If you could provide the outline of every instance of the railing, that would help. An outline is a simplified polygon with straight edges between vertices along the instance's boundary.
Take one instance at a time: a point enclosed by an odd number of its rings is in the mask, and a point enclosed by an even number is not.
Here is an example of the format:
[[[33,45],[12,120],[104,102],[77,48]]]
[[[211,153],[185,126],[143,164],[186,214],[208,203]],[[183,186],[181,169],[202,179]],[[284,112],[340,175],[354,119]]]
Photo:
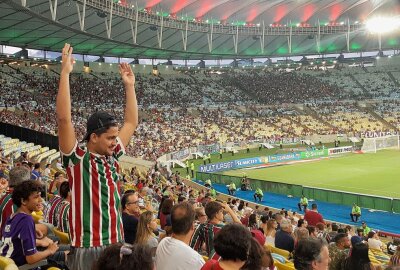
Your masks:
[[[94,8],[108,13],[112,11],[113,15],[126,18],[135,22],[137,14],[137,21],[143,23],[156,26],[185,31],[209,33],[230,35],[251,36],[273,36],[306,35],[317,35],[342,34],[358,31],[364,29],[364,25],[360,24],[326,25],[305,27],[306,26],[278,26],[278,27],[258,25],[254,26],[245,26],[226,24],[216,24],[193,21],[180,20],[170,17],[164,17],[152,14],[142,11],[138,11],[132,8],[123,6],[108,0],[86,0],[86,5],[90,6]],[[80,4],[84,4],[84,0],[77,0]]]

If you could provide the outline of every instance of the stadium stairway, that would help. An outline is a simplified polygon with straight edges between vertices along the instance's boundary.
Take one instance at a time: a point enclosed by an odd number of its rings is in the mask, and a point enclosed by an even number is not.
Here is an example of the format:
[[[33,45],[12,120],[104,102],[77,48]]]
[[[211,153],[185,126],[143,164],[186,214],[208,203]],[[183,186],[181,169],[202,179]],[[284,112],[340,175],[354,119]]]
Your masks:
[[[400,80],[396,79],[393,74],[392,72],[387,72],[387,73],[390,78],[394,83],[397,87],[400,87]]]
[[[352,74],[348,74],[349,77],[362,89],[365,96],[369,96],[370,93],[367,90]]]
[[[304,106],[302,111],[301,109],[301,114],[309,115],[310,116],[327,126],[333,129],[337,129],[337,127],[333,125],[327,121],[326,121],[321,117],[319,115],[316,111],[309,107],[305,105]]]
[[[375,112],[371,107],[363,107],[357,106],[357,107],[359,110],[364,112],[370,115],[378,121],[382,123],[385,128],[393,130],[398,130],[396,126],[392,124],[387,121],[382,117]]]
[[[351,222],[350,216],[351,206],[348,206],[330,203],[318,201],[311,201],[308,203],[317,203],[320,212],[326,220],[335,221],[339,223],[348,224],[356,226],[361,226],[361,222],[365,221],[370,228],[373,229],[390,233],[400,234],[400,214],[392,213],[381,211],[376,211],[370,212],[369,209],[362,208],[362,214],[361,218],[357,223]],[[261,203],[263,205],[279,209],[284,208],[288,210],[299,212],[297,208],[297,204],[301,198],[283,196],[279,194],[264,192],[264,197]],[[254,191],[242,191],[238,189],[234,196],[247,201],[254,202]],[[227,190],[226,185],[213,183],[213,185],[217,192],[227,194]],[[197,183],[204,184],[202,181],[196,180]]]

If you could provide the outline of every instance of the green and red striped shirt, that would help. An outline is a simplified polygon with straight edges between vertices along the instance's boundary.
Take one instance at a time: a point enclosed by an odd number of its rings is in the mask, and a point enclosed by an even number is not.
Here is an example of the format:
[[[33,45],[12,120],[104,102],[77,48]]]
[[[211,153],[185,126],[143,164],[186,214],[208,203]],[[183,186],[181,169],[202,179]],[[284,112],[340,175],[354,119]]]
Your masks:
[[[0,198],[0,240],[1,238],[3,229],[9,216],[11,216],[17,209],[16,205],[13,204],[12,197],[12,189],[8,189],[4,195]]]
[[[77,142],[73,150],[69,154],[62,153],[63,164],[66,169],[71,192],[71,199],[69,215],[69,231],[71,239],[71,245],[74,247],[98,247],[113,244],[123,240],[123,226],[120,211],[120,195],[117,187],[117,183],[120,177],[118,159],[125,153],[125,149],[119,138],[117,138],[117,145],[112,156],[107,157],[89,152],[86,147],[80,147]]]
[[[54,196],[54,197],[50,199],[47,205],[44,210],[44,218],[45,222],[49,223],[55,226],[57,226],[57,222],[56,215],[57,209],[59,206],[59,205],[63,200],[61,196],[57,195]]]
[[[67,201],[62,201],[60,204],[56,214],[57,222],[57,227],[60,231],[65,233],[69,233],[69,217],[70,203]]]

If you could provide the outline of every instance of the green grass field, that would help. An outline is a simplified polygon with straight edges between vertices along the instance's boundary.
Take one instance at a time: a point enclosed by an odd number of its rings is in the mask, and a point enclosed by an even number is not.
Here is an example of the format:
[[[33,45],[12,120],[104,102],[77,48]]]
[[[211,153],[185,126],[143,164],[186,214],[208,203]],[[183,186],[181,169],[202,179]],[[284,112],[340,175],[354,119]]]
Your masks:
[[[362,154],[349,154],[344,156],[309,162],[282,166],[258,169],[235,170],[223,172],[224,175],[242,176],[245,171],[249,178],[296,184],[359,193],[391,197],[400,198],[400,151],[396,150],[383,150],[376,153]],[[235,158],[243,158],[236,156]],[[251,156],[256,156],[255,153]]]

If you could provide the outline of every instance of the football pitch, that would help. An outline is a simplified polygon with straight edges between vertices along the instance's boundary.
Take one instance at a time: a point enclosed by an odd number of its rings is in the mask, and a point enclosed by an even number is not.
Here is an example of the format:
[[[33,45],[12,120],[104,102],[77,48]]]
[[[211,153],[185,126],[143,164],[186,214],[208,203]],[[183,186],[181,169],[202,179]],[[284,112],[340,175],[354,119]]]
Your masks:
[[[400,150],[381,150],[376,153],[358,154],[349,154],[342,156],[319,160],[314,160],[309,162],[278,166],[258,169],[254,168],[226,171],[222,174],[242,177],[244,172],[250,178],[278,182],[336,190],[396,198],[400,198]]]

